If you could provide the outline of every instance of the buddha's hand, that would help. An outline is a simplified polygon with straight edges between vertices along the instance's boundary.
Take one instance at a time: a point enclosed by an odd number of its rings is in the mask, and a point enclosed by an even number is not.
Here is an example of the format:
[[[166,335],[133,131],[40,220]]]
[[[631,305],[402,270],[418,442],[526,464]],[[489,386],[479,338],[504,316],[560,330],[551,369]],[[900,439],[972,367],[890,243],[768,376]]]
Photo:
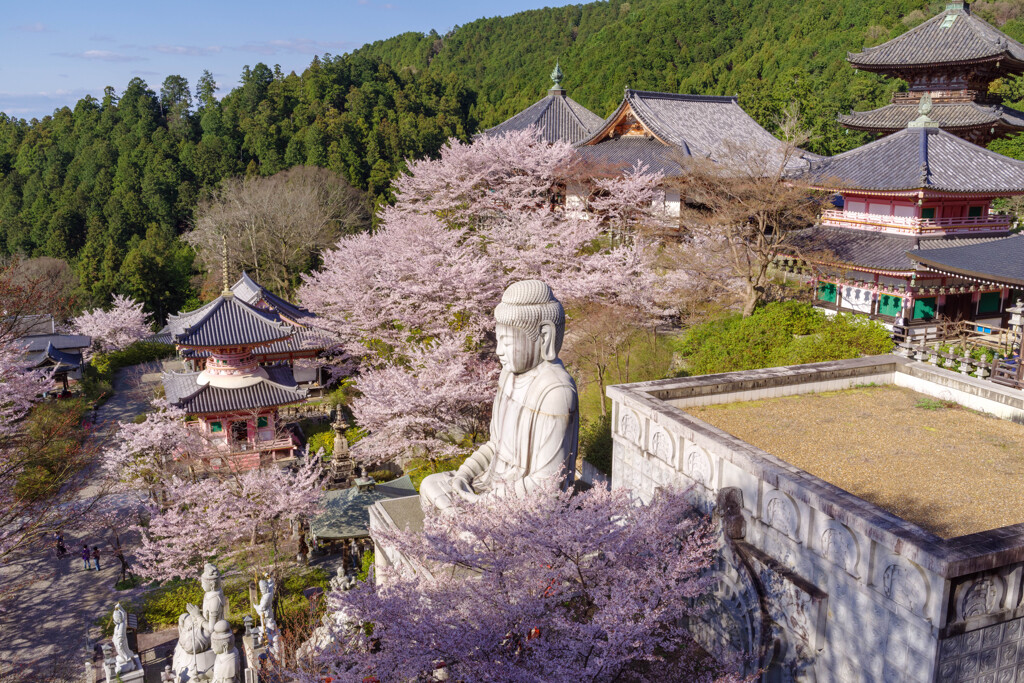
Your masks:
[[[453,490],[457,493],[459,497],[468,502],[476,502],[480,496],[474,492],[468,480],[462,476],[456,475],[452,480],[451,485]]]

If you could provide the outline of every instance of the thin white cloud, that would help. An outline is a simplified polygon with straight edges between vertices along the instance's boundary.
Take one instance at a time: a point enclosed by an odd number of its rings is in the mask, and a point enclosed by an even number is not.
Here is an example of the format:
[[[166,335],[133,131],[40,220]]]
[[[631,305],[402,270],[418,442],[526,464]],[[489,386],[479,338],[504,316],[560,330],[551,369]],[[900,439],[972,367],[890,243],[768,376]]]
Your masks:
[[[184,45],[170,45],[162,44],[151,47],[155,51],[163,54],[193,56],[203,56],[220,53],[224,49],[220,46],[212,46],[204,47]]]
[[[308,39],[295,39],[293,40],[275,40],[252,42],[231,48],[238,51],[255,53],[265,55],[274,55],[283,53],[317,54],[334,50],[349,50],[359,46],[355,43],[350,41],[319,41]]]
[[[20,32],[37,33],[48,32],[52,30],[41,22],[35,22],[29,24],[21,25],[15,28]]]
[[[123,54],[105,50],[87,50],[83,52],[74,53],[60,52],[55,55],[68,58],[112,62],[126,62],[147,61],[147,58],[143,57]]]
[[[89,40],[96,42],[113,42],[114,38],[111,36],[103,34],[94,34],[89,37]]]

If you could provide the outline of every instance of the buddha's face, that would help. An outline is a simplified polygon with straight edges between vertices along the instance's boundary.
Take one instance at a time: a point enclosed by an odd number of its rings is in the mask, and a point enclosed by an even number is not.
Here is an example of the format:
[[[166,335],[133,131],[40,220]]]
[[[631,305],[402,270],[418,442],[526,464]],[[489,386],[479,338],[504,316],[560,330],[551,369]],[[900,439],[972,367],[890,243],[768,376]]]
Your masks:
[[[520,328],[501,324],[496,325],[496,353],[503,368],[515,374],[522,374],[537,367],[543,360],[554,360],[558,353],[553,348],[554,325],[543,321],[534,340],[527,331]]]

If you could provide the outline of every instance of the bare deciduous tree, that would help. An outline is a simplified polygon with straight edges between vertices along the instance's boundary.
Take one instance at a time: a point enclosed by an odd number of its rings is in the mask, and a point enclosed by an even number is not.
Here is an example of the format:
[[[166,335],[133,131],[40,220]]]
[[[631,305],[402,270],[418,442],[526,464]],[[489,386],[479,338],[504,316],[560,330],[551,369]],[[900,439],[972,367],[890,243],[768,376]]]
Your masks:
[[[210,278],[219,285],[223,276],[222,256],[226,240],[228,251],[228,272],[233,277],[242,269],[250,271],[258,282],[281,295],[290,295],[301,273],[316,265],[321,250],[333,245],[340,235],[359,232],[368,228],[370,219],[364,194],[347,184],[341,176],[327,169],[301,166],[264,178],[233,178],[226,180],[211,197],[201,202],[196,211],[193,230],[185,235],[185,240],[196,249]]]
[[[723,157],[714,161],[688,159],[683,162],[686,172],[677,181],[682,201],[680,221],[685,233],[698,240],[702,249],[716,251],[706,262],[717,271],[723,262],[742,284],[743,315],[750,315],[762,300],[770,278],[770,266],[777,255],[787,250],[794,231],[812,226],[817,219],[824,196],[799,179],[799,172],[806,167],[799,146],[808,140],[794,108],[790,108],[779,126],[784,143],[776,154],[763,154],[753,150],[729,149]]]

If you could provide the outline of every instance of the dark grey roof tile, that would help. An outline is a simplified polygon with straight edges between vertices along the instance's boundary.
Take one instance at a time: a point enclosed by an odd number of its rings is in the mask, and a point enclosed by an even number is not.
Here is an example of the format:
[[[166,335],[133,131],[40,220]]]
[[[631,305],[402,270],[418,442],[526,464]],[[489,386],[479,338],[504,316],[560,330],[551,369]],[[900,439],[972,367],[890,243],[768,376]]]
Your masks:
[[[792,233],[788,245],[801,255],[832,263],[839,263],[881,270],[908,272],[915,270],[915,265],[907,253],[916,248],[932,250],[940,250],[997,241],[1000,237],[946,238],[918,238],[907,235],[895,235],[831,226],[816,226]]]
[[[997,124],[1013,128],[1024,128],[1024,113],[1002,105],[982,105],[974,102],[952,103],[940,103],[933,103],[929,117],[940,124],[943,129],[966,129]],[[915,103],[901,104],[893,103],[877,109],[838,116],[839,123],[849,128],[869,131],[892,132],[906,128],[908,124],[919,116],[919,105]]]
[[[868,48],[861,52],[848,54],[848,59],[853,66],[870,70],[879,70],[885,67],[903,67],[917,65],[1000,59],[1008,66],[1007,62],[1016,62],[1017,72],[1024,61],[1024,46],[984,21],[970,13],[968,9],[951,9],[943,12],[914,28],[876,47]]]
[[[275,313],[261,310],[243,301],[232,294],[222,296],[194,311],[170,317],[167,324],[155,337],[162,338],[169,335],[172,342],[180,345],[202,347],[252,345],[284,340],[293,333],[293,327],[281,321]]]
[[[563,141],[575,143],[590,136],[602,124],[604,120],[564,94],[564,91],[551,90],[547,96],[503,122],[482,132],[481,135],[498,135],[512,131],[519,131],[533,127],[537,129],[542,139],[548,142]]]
[[[842,154],[813,163],[806,177],[811,183],[831,189],[885,190],[889,191],[927,189],[952,192],[997,193],[1013,193],[1024,191],[1024,162],[1001,155],[934,127],[918,127],[905,129]]]
[[[1024,287],[1024,234],[946,249],[930,249],[923,245],[921,249],[908,252],[908,258],[930,269],[955,275],[960,275],[998,282],[1018,287]]]
[[[266,369],[268,378],[247,387],[231,389],[198,384],[196,380],[201,373],[164,373],[163,382],[168,402],[190,413],[215,413],[259,409],[300,402],[306,398],[308,391],[297,386],[290,368],[286,366],[273,366]]]

